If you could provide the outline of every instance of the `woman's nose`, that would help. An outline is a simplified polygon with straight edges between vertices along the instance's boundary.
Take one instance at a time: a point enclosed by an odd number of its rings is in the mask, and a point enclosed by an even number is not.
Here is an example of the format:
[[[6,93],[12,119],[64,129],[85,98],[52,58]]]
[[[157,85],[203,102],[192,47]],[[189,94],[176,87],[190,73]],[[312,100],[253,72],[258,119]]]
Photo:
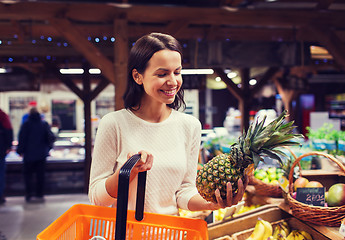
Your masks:
[[[173,73],[169,75],[167,82],[168,85],[177,85],[177,76]]]

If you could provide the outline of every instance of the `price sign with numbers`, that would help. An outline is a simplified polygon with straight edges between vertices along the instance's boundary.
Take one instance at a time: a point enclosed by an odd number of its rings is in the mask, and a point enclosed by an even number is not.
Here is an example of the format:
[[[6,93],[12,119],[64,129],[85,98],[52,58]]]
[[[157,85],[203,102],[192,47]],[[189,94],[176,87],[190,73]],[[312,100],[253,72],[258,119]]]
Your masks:
[[[296,200],[297,200],[306,204],[314,206],[325,206],[325,188],[323,187],[319,188],[297,188]]]

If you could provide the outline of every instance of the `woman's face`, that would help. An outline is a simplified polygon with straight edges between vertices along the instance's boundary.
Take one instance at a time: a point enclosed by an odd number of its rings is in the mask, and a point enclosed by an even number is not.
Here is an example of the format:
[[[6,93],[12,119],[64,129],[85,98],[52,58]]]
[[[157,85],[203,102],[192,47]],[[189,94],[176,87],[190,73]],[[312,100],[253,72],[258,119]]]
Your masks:
[[[142,100],[145,101],[157,102],[159,103],[170,104],[174,102],[177,93],[181,87],[182,83],[181,68],[182,70],[181,61],[181,56],[179,52],[170,50],[160,50],[154,54],[148,62],[148,66],[143,74],[132,74],[137,83],[143,85],[146,95],[145,94]]]

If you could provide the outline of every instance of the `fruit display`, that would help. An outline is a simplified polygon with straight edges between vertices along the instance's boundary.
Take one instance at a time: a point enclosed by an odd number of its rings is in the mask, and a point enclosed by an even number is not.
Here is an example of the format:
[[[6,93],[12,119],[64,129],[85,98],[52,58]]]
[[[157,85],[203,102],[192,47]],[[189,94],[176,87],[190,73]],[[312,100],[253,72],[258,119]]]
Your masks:
[[[272,236],[273,233],[273,229],[271,223],[262,219],[258,219],[258,220],[251,235],[245,240],[259,240],[266,239],[271,236]]]
[[[276,185],[280,184],[279,183],[279,179],[283,176],[284,176],[284,173],[282,168],[270,167],[267,168],[255,169],[254,173],[254,177],[257,179],[261,180],[262,182],[271,184]]]
[[[233,206],[212,211],[211,210],[207,211],[194,211],[179,209],[179,216],[188,218],[203,219],[205,220],[212,212],[213,214],[213,222],[219,222],[229,218],[235,217],[240,215],[246,212],[248,212],[257,208],[261,206],[259,204],[245,205],[243,201],[238,204]]]
[[[284,146],[298,145],[300,143],[296,140],[302,135],[293,133],[294,127],[292,121],[285,123],[284,120],[288,112],[284,111],[280,116],[264,127],[265,117],[260,121],[253,122],[246,133],[239,137],[238,141],[231,146],[231,151],[228,153],[218,155],[203,165],[203,168],[198,171],[196,182],[198,191],[202,197],[208,201],[216,202],[215,190],[219,188],[222,199],[226,199],[226,186],[227,182],[231,182],[234,195],[238,190],[237,182],[240,178],[244,181],[249,173],[257,167],[263,156],[268,156],[282,163],[281,157],[286,155],[278,148]]]
[[[294,229],[292,230],[287,222],[283,220],[275,224],[271,224],[271,223],[263,219],[259,218],[255,225],[253,231],[250,235],[246,240],[313,240],[311,234],[306,231]]]
[[[331,207],[344,206],[345,204],[345,184],[343,183],[334,183],[329,189],[325,189],[325,207]],[[317,181],[310,181],[304,177],[300,177],[295,180],[293,188],[294,192],[293,191],[292,196],[295,200],[296,198],[296,194],[297,188],[303,188],[324,187],[323,184]]]
[[[338,227],[341,225],[341,221],[345,215],[345,206],[343,201],[344,197],[344,185],[339,185],[336,181],[334,184],[335,186],[332,190],[330,195],[329,193],[329,184],[327,184],[325,188],[321,182],[315,181],[309,181],[304,187],[324,188],[324,194],[318,190],[310,190],[302,191],[305,193],[297,197],[296,190],[296,181],[298,180],[293,181],[292,176],[294,172],[290,171],[289,178],[289,191],[286,195],[286,200],[293,216],[303,221],[317,225],[333,227]],[[332,155],[322,152],[313,151],[302,155],[297,158],[292,166],[295,167],[303,157],[311,156],[315,155],[324,157],[336,164],[340,168],[343,173],[345,173],[345,166]],[[337,207],[333,205],[337,203]]]
[[[253,204],[249,205],[243,205],[239,208],[238,212],[234,213],[233,216],[234,217],[238,216],[244,213],[248,212],[257,208],[261,206],[262,205],[256,204]]]

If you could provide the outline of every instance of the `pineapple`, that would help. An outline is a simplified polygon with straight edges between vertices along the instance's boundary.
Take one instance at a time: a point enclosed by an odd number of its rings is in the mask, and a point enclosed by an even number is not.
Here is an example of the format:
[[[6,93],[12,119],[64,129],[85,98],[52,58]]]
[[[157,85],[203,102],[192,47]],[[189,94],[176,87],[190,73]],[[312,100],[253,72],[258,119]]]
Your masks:
[[[226,199],[226,183],[231,182],[234,196],[238,190],[237,181],[241,178],[244,182],[246,176],[256,168],[261,160],[263,161],[262,156],[268,156],[278,161],[282,166],[283,164],[281,156],[286,156],[283,151],[279,150],[278,147],[286,146],[299,145],[297,138],[302,137],[302,135],[293,133],[294,126],[292,121],[284,124],[284,120],[287,115],[287,111],[285,111],[273,121],[266,126],[264,126],[266,115],[262,121],[257,121],[251,124],[246,134],[244,133],[239,138],[237,142],[232,145],[230,153],[222,154],[216,156],[208,162],[198,171],[196,183],[199,194],[208,201],[215,202],[216,204],[215,190],[219,188],[222,199]]]

